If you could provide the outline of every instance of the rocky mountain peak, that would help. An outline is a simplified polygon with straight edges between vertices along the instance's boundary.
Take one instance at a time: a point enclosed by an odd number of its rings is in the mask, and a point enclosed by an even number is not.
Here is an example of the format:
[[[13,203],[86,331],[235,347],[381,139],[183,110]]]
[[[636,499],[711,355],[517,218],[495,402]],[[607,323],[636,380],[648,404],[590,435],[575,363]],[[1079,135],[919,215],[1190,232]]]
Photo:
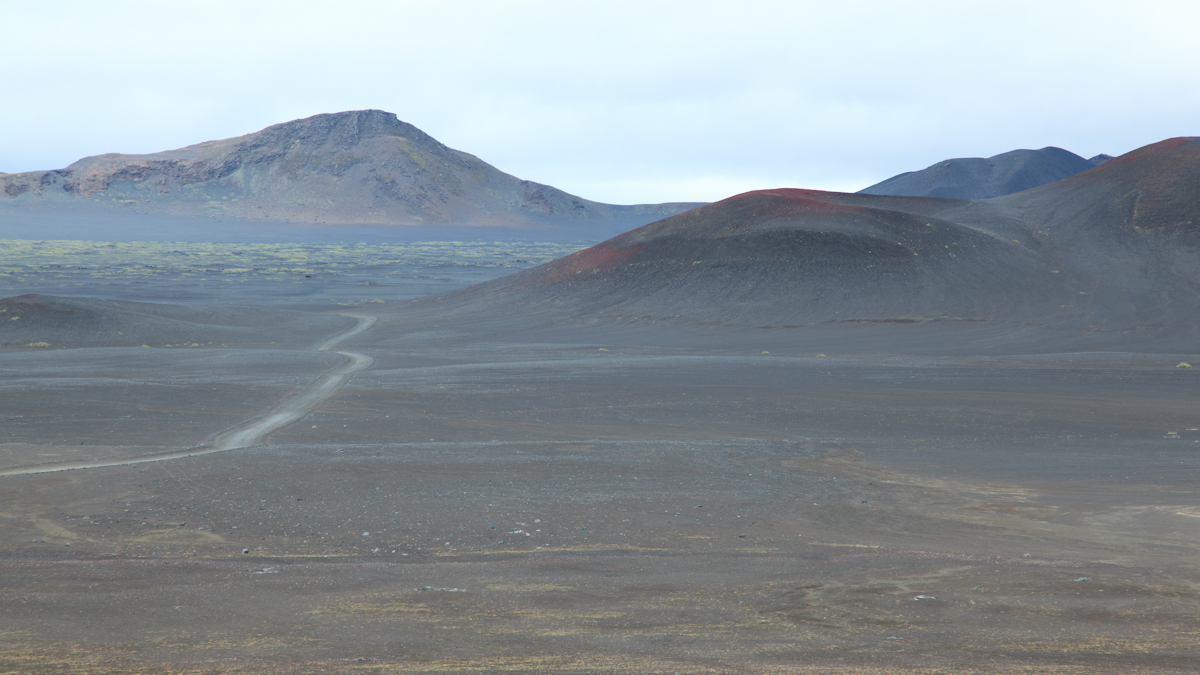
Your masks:
[[[447,224],[528,228],[554,224],[606,222],[605,229],[634,227],[690,208],[696,204],[617,206],[588,201],[547,185],[524,181],[503,172],[472,155],[448,147],[392,113],[380,110],[362,110],[319,115],[275,125],[245,136],[196,144],[180,149],[144,155],[108,154],[85,158],[62,170],[33,172],[0,177],[0,196],[27,207],[54,206],[124,208],[175,215],[219,215],[240,218],[311,222],[413,225]]]
[[[261,131],[242,138],[255,138],[265,143],[278,143],[282,144],[298,142],[319,146],[329,144],[350,147],[372,137],[396,137],[416,142],[441,144],[414,126],[398,119],[397,114],[372,109],[319,115],[270,126]]]

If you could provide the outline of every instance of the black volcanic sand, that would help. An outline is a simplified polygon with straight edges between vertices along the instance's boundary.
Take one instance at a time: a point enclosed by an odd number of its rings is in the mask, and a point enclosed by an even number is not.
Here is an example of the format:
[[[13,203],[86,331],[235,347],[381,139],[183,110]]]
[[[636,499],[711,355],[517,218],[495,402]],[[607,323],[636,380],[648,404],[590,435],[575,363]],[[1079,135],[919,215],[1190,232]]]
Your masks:
[[[0,367],[6,375],[2,383],[4,435],[0,440],[0,469],[45,463],[135,456],[199,445],[217,433],[259,415],[345,359],[333,353],[277,350],[211,349],[84,348],[63,350],[8,353],[0,355]]]
[[[1193,486],[1200,459],[1195,370],[1174,367],[1189,355],[1116,353],[939,357],[871,354],[781,355],[692,346],[667,349],[662,327],[611,331],[593,327],[591,342],[508,342],[460,326],[453,335],[422,325],[422,310],[392,307],[379,325],[341,346],[376,358],[341,393],[258,448],[157,463],[2,478],[4,669],[13,672],[436,672],[456,670],[539,672],[1184,672],[1194,671],[1200,513]],[[83,457],[131,456],[199,444],[300,389],[339,357],[309,350],[112,349],[13,352],[5,356],[5,397],[19,417],[6,423],[4,468]],[[843,332],[901,330],[912,325],[852,324]],[[332,332],[320,316],[309,345]]]
[[[430,301],[415,302],[397,285],[392,301],[365,307],[379,323],[325,351],[313,348],[347,329],[348,318],[296,311],[274,329],[268,313],[222,306],[221,331],[243,330],[254,338],[226,348],[99,347],[6,349],[0,356],[5,433],[0,448],[0,672],[166,672],[1137,673],[1196,673],[1200,575],[1200,417],[1194,304],[1193,197],[1176,199],[1190,163],[1155,174],[1155,153],[1132,154],[1054,185],[985,203],[785,192],[758,193],[649,226],[574,256]],[[301,420],[269,435],[265,445],[215,454],[105,468],[13,475],[21,466],[158,453],[199,446],[301,392],[347,360],[338,351],[369,356],[374,363]],[[152,327],[203,306],[133,309],[123,302],[49,298],[43,302]],[[1133,185],[1137,210],[1113,211]],[[251,279],[265,299],[280,297],[266,279]]]

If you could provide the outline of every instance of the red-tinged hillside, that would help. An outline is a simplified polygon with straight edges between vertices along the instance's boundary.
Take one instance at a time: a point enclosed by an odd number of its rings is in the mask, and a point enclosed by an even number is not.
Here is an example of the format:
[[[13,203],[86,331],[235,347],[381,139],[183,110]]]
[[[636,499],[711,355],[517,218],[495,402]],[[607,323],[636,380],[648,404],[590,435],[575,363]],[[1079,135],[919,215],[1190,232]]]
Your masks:
[[[881,196],[784,189],[749,192],[652,223],[558,261],[441,297],[428,305],[430,322],[446,326],[462,320],[495,322],[496,331],[522,331],[537,325],[584,326],[590,335],[604,335],[605,326],[724,326],[745,329],[778,329],[774,344],[856,345],[855,350],[960,350],[964,352],[1126,350],[1190,352],[1200,339],[1200,149],[1199,139],[1172,139],[1136,151],[1056,183],[995,199],[969,200]],[[686,344],[691,336],[674,332],[671,344]]]
[[[1052,184],[994,201],[1018,206],[1046,226],[1059,229],[1085,227],[1095,232],[1097,228],[1111,228],[1112,232],[1132,232],[1168,238],[1200,246],[1200,137],[1178,137],[1149,145],[1113,159],[1098,167]]]
[[[1021,246],[982,231],[891,207],[899,204],[912,209],[911,200],[788,189],[746,193],[651,224],[543,266],[447,296],[446,302],[518,303],[529,308],[565,310],[581,318],[664,318],[734,325],[792,325],[834,321],[892,321],[903,322],[989,320],[1010,315],[1014,306],[1026,309],[1049,299],[1040,289],[1056,287],[1050,269]]]

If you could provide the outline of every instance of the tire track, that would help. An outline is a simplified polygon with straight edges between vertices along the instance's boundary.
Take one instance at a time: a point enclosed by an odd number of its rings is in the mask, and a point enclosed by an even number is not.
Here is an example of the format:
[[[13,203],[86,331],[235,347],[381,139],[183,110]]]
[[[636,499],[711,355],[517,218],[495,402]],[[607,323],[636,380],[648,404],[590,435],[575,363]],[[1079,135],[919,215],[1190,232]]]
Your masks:
[[[281,402],[264,415],[218,434],[209,445],[176,451],[125,458],[47,464],[0,470],[0,477],[127,465],[192,457],[245,448],[260,444],[267,435],[302,418],[314,410],[319,404],[333,396],[357,373],[369,368],[375,361],[365,354],[349,351],[335,352],[348,358],[349,362],[326,373],[300,393]],[[352,316],[356,321],[355,327],[315,345],[314,351],[326,351],[343,341],[367,330],[377,322],[377,316]]]

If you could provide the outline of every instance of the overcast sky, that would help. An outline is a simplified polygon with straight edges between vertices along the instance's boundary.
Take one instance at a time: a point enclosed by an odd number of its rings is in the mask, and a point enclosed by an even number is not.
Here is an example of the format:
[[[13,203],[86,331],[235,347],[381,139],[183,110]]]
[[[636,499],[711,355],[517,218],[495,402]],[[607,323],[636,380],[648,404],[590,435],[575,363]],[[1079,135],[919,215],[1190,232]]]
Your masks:
[[[377,107],[394,113],[452,147],[474,154],[504,171],[599,201],[623,203],[718,199],[750,189],[789,186],[851,191],[949,157],[987,156],[1018,148],[1062,147],[1082,155],[1119,154],[1167,137],[1200,134],[1200,2],[774,2],[501,2],[208,2],[4,2],[0,26],[0,61],[5,65],[0,100],[0,172],[60,168],[88,154],[151,152],[249,133],[271,124],[320,113]]]

